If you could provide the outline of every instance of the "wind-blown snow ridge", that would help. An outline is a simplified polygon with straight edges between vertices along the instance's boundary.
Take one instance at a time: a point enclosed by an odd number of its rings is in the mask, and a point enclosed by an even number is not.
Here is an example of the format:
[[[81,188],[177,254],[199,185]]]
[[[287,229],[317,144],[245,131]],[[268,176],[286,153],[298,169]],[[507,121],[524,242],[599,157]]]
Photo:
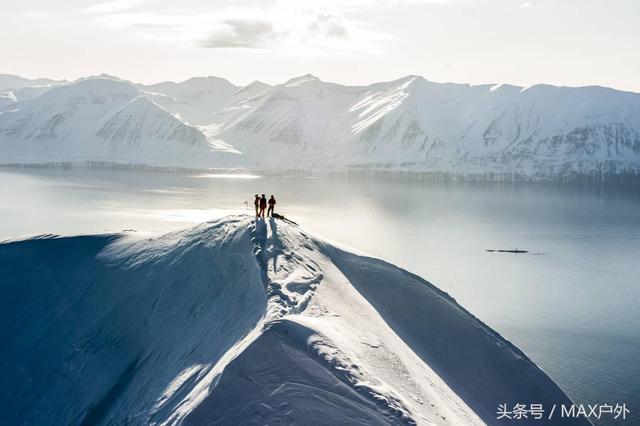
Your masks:
[[[0,243],[0,315],[0,363],[6,372],[0,380],[0,406],[9,424],[347,424],[500,424],[494,413],[499,403],[570,403],[565,394],[525,355],[429,283],[390,264],[341,250],[309,235],[297,226],[279,220],[255,221],[245,216],[232,216],[190,229],[158,236],[131,234],[38,238]],[[581,420],[566,419],[566,424],[587,424]]]

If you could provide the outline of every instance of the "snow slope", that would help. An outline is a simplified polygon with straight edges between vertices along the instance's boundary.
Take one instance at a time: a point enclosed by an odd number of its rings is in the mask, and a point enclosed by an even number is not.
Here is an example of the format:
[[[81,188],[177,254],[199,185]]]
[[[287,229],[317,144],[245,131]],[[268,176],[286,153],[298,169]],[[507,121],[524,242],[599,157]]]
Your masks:
[[[190,79],[180,83],[166,82],[141,87],[151,99],[178,117],[193,125],[201,125],[210,123],[212,115],[230,102],[233,95],[239,88],[225,79],[214,77],[202,77]]]
[[[410,76],[396,81],[361,87],[348,87],[323,82],[312,76],[304,76],[273,88],[258,98],[250,100],[238,114],[237,108],[217,116],[218,138],[248,154],[258,153],[253,160],[256,167],[321,168],[353,169],[358,168],[479,175],[497,174],[535,179],[550,179],[575,175],[603,175],[638,174],[640,170],[640,95],[598,87],[569,88],[540,85],[527,88],[508,86],[449,84],[434,83],[417,76]]]
[[[4,91],[15,90],[27,87],[52,85],[55,84],[60,84],[65,83],[62,81],[58,81],[45,78],[35,79],[29,79],[14,75],[8,74],[0,74],[0,91]]]
[[[255,168],[280,169],[311,168],[320,170],[324,165],[341,167],[351,163],[353,159],[343,147],[345,122],[341,116],[352,104],[356,95],[361,92],[361,88],[350,88],[330,83],[325,83],[310,75],[305,75],[274,87],[259,96],[239,101],[229,106],[215,116],[216,137],[243,153],[246,167]]]
[[[0,380],[0,407],[8,424],[376,424],[428,424],[449,425],[498,424],[495,413],[498,403],[569,403],[567,396],[521,352],[428,282],[387,263],[340,249],[311,236],[299,227],[282,221],[255,222],[246,216],[232,216],[190,229],[159,236],[125,234],[67,237],[48,236],[0,244],[0,342],[0,364],[5,372]],[[540,424],[545,422],[521,420],[518,424]],[[565,424],[588,424],[576,419]]]
[[[52,88],[67,83],[48,79],[38,79],[32,80],[13,75],[0,74],[0,113],[15,109],[17,103],[20,101],[34,98],[39,96]]]
[[[434,83],[417,76],[366,86],[346,86],[325,82],[308,74],[271,87],[258,81],[241,88],[224,79],[209,77],[140,87],[104,74],[54,88],[0,91],[0,163],[39,163],[89,161],[187,168],[244,168],[280,172],[303,170],[315,173],[331,171],[397,171],[447,175],[457,178],[547,180],[640,178],[640,94],[599,87],[572,88],[538,85],[527,88],[504,85],[477,85]],[[100,142],[101,126],[135,97],[143,97],[128,113],[129,120],[110,120],[110,145]],[[204,154],[200,148],[207,147],[210,153]]]
[[[5,92],[0,92],[0,113],[14,109],[17,102],[17,99],[14,93],[10,91]]]
[[[184,123],[147,98],[135,87],[128,82],[106,78],[91,78],[54,88],[34,99],[20,102],[14,110],[0,115],[0,156],[3,163],[34,163],[99,162],[173,167],[183,164],[204,167],[211,149],[204,135],[198,130]]]

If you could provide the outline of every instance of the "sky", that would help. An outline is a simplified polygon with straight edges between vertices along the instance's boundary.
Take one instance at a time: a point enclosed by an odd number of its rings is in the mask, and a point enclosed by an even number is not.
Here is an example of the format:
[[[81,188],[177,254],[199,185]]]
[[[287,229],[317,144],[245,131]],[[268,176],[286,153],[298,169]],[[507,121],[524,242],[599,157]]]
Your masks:
[[[67,0],[60,2],[45,0],[2,1],[0,5],[0,73],[10,73],[32,78],[43,77],[72,80],[80,77],[105,73],[141,83],[152,83],[166,80],[181,81],[194,76],[220,76],[240,85],[259,80],[275,85],[298,75],[312,73],[323,80],[354,85],[393,80],[408,75],[420,75],[432,81],[478,84],[508,83],[524,86],[540,83],[571,86],[602,85],[640,93],[640,0],[420,0],[173,0]]]

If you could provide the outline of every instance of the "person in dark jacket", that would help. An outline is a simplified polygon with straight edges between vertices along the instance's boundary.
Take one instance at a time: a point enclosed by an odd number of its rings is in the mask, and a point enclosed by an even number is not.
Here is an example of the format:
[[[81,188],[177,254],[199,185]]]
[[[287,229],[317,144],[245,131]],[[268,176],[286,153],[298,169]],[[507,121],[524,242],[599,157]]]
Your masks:
[[[265,210],[267,207],[267,200],[265,194],[262,194],[259,204],[260,209],[259,212],[259,217],[262,217],[264,220],[265,214]]]
[[[276,201],[273,195],[271,195],[269,200],[268,201],[268,205],[267,216],[273,216],[274,209],[276,202]]]
[[[259,212],[260,196],[257,194],[255,194],[255,198],[254,202],[256,218],[257,217],[259,216]]]

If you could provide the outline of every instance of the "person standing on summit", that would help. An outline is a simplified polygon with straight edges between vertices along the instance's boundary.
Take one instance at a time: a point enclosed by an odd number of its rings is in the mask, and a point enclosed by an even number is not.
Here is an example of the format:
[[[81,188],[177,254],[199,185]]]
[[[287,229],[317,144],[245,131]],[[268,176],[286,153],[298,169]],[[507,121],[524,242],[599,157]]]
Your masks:
[[[255,208],[255,211],[256,217],[259,217],[259,212],[260,196],[257,194],[255,194],[254,204]]]
[[[259,201],[259,214],[258,216],[263,218],[264,220],[265,214],[265,210],[267,207],[267,200],[265,194],[262,194]]]
[[[273,217],[274,209],[276,202],[276,201],[273,195],[271,195],[269,200],[268,201],[268,207],[267,214],[268,218],[269,216]]]

